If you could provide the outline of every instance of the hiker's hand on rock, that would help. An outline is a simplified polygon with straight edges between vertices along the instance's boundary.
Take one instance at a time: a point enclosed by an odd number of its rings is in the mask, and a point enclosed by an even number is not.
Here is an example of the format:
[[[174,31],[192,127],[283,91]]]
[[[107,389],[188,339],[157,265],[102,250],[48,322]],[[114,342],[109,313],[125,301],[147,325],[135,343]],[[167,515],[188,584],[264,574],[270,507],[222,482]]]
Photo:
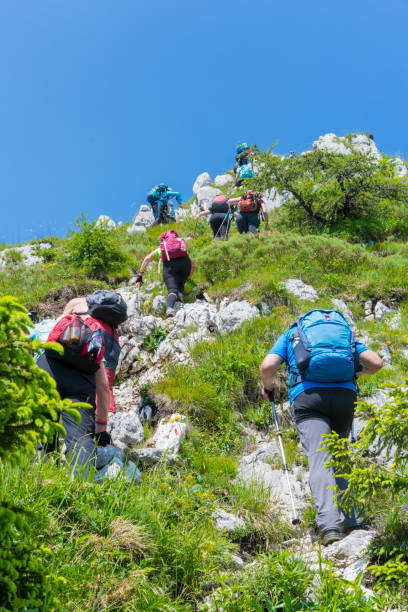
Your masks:
[[[105,430],[105,431],[95,433],[94,436],[95,441],[98,447],[104,447],[108,445],[112,444],[112,439],[109,433]]]

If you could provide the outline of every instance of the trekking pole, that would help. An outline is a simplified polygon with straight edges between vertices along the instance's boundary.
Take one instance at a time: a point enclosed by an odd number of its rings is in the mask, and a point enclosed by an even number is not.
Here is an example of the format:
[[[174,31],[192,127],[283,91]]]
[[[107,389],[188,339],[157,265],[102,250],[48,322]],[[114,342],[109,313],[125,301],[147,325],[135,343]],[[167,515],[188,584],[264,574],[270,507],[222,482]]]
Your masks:
[[[217,232],[214,236],[214,240],[217,237],[225,221],[228,217],[229,216],[229,212],[227,212],[220,226],[217,231]]]
[[[282,435],[277,417],[274,399],[273,395],[269,394],[269,397],[272,407],[275,425],[278,437],[283,464],[283,469],[286,475],[286,476],[291,503],[293,516],[292,523],[294,525],[300,524],[301,521],[297,514],[296,510],[293,496],[292,489],[289,477],[289,470],[287,465],[286,460],[282,439]]]

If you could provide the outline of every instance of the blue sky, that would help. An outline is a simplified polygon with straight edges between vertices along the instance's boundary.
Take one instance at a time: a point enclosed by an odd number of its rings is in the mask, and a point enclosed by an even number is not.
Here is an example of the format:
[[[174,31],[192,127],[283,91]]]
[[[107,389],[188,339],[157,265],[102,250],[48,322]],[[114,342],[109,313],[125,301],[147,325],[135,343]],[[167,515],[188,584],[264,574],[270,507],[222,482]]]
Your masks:
[[[232,167],[235,144],[242,139],[265,148],[277,140],[278,152],[303,151],[322,133],[372,131],[382,152],[408,157],[406,102],[408,96],[406,26],[408,19],[407,0],[359,0],[336,2],[324,0],[208,0],[202,3],[183,0],[38,0],[3,0],[0,4],[0,242],[14,243],[51,234],[64,235],[82,211],[94,220],[101,212],[121,221],[131,220],[149,188],[162,181],[181,191],[185,199],[191,197],[192,182],[201,171],[217,174]]]

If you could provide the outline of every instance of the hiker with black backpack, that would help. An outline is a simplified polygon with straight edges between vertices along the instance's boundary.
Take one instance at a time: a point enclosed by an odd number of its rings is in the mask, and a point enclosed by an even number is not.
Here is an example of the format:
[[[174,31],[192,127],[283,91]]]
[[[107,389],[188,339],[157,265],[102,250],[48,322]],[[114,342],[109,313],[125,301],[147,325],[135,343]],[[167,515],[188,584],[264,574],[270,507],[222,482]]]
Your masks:
[[[115,305],[116,293],[111,291],[103,290],[97,290],[92,294],[71,299],[64,308],[63,316],[74,314],[88,314],[97,312],[96,317],[108,324],[110,328],[104,330],[106,351],[105,349],[104,362],[109,383],[110,393],[110,405],[109,412],[116,413],[116,409],[113,391],[113,385],[119,360],[120,352],[119,337],[117,329],[117,325],[121,322],[121,314],[115,311]]]
[[[66,314],[60,318],[48,336],[48,342],[55,342],[61,345],[63,352],[47,348],[37,360],[38,367],[46,372],[55,380],[58,391],[62,399],[90,404],[90,408],[78,408],[81,419],[79,424],[67,413],[62,413],[62,424],[66,431],[65,442],[68,458],[76,474],[87,475],[90,467],[94,465],[96,446],[105,446],[112,441],[107,431],[108,417],[110,405],[110,388],[105,366],[103,361],[105,354],[111,355],[114,332],[112,325],[116,325],[127,319],[127,306],[120,294],[102,290],[86,297],[87,312],[80,314]],[[43,448],[45,455],[57,449],[57,440]],[[108,317],[114,324],[105,322]],[[96,408],[96,395],[98,399]]]
[[[290,328],[279,337],[264,359],[261,366],[262,394],[265,399],[274,402],[274,380],[278,368],[285,361],[289,375],[289,394],[291,415],[308,461],[310,476],[310,485],[317,511],[316,521],[320,531],[322,544],[327,545],[340,539],[342,533],[348,533],[360,525],[354,511],[348,514],[335,506],[334,493],[330,488],[337,484],[341,491],[346,491],[347,481],[342,478],[335,478],[333,470],[325,467],[327,452],[321,450],[322,436],[336,431],[340,437],[348,437],[352,427],[356,397],[356,377],[375,374],[382,366],[382,361],[378,354],[368,348],[355,337],[354,331],[340,312],[327,310],[313,310],[298,318]]]
[[[196,220],[205,216],[210,215],[209,223],[213,232],[213,238],[215,241],[220,240],[228,240],[228,234],[232,218],[233,218],[234,210],[233,206],[235,202],[239,201],[239,198],[231,199],[224,195],[221,194],[214,197],[210,206],[209,209],[199,212],[196,216]]]
[[[232,202],[238,201],[238,210],[235,214],[235,218],[238,230],[241,233],[251,233],[255,234],[259,233],[260,221],[260,214],[262,214],[265,222],[265,229],[269,229],[268,218],[268,214],[265,203],[259,194],[252,191],[248,191],[239,198],[232,200]]]
[[[173,197],[177,202],[179,207],[182,207],[182,200],[181,193],[172,190],[171,188],[164,184],[159,184],[148,192],[147,196],[147,200],[152,209],[154,220],[150,227],[163,223],[177,219],[172,207],[170,208],[170,203]]]
[[[189,258],[187,245],[184,239],[179,238],[177,232],[173,230],[169,230],[160,235],[160,246],[145,257],[142,263],[138,274],[136,278],[136,283],[140,286],[143,281],[143,274],[150,263],[155,259],[162,262],[163,266],[163,279],[167,289],[168,293],[166,304],[166,313],[167,317],[174,316],[176,312],[174,307],[177,301],[182,302],[185,283],[194,271],[194,262]]]

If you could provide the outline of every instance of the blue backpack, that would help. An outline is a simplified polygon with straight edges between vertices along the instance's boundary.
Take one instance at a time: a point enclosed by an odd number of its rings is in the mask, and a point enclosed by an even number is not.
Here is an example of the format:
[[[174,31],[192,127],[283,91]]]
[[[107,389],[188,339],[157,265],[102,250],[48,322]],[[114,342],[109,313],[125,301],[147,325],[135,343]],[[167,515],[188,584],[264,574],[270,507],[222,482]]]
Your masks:
[[[248,144],[246,143],[240,143],[236,148],[236,155],[237,155],[248,149]]]
[[[148,192],[147,197],[147,201],[151,204],[161,199],[168,189],[168,186],[164,184],[159,184]]]
[[[239,178],[243,179],[244,178],[252,178],[253,176],[253,171],[251,167],[251,164],[248,163],[239,167],[238,172]]]
[[[353,381],[355,375],[361,368],[356,346],[356,338],[348,322],[340,312],[328,310],[313,310],[298,318],[291,328],[290,341],[297,368],[289,367],[290,374],[289,385],[292,386],[302,381],[309,380],[316,382],[329,383]]]

